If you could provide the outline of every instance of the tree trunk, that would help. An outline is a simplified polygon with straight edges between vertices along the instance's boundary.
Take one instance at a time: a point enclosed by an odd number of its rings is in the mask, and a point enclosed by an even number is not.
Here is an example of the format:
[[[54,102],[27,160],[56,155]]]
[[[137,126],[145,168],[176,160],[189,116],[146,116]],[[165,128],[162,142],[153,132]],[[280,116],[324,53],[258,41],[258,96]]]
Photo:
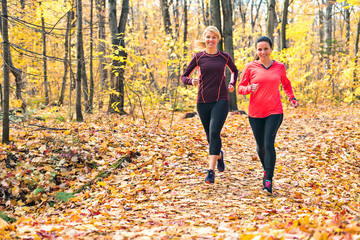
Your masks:
[[[253,37],[255,30],[256,19],[257,21],[258,19],[259,11],[263,0],[260,0],[259,4],[257,5],[255,4],[255,0],[251,0],[251,11],[250,9],[251,30],[252,34],[249,37],[249,48],[253,43]],[[256,12],[255,13],[255,17],[254,14],[254,7]]]
[[[199,4],[201,8],[203,20],[203,24],[206,26],[208,26],[210,24],[209,19],[209,13],[208,4],[203,0],[199,0]]]
[[[184,0],[184,4],[183,8],[184,16],[183,22],[184,26],[183,33],[183,45],[184,43],[183,52],[183,59],[185,59],[187,54],[187,48],[186,44],[188,36],[188,17],[187,0]],[[186,68],[187,63],[185,61],[183,67],[185,70]]]
[[[329,56],[331,55],[332,49],[332,10],[333,4],[334,4],[332,0],[327,0],[326,10],[325,17],[325,46],[326,64],[326,68],[327,70],[330,69],[330,60]]]
[[[88,81],[86,71],[85,57],[84,53],[84,49],[83,40],[82,42],[81,49],[79,49],[81,52],[81,62],[82,60],[81,69],[81,73],[83,92],[84,98],[85,112],[90,112],[89,98]]]
[[[287,48],[286,43],[286,34],[287,18],[288,14],[289,0],[284,0],[284,7],[282,16],[281,27],[281,50]]]
[[[161,6],[163,17],[164,25],[166,34],[170,36],[172,35],[171,21],[170,19],[169,8],[168,1],[166,0],[160,0]]]
[[[97,4],[96,3],[97,8],[98,24],[98,37],[100,41],[98,43],[97,48],[99,56],[98,55],[99,61],[99,66],[98,68],[100,84],[99,103],[99,109],[101,109],[103,105],[103,96],[102,96],[107,87],[108,70],[106,68],[107,61],[106,60],[106,47],[105,42],[106,36],[105,29],[105,16],[106,0],[96,0]]]
[[[21,109],[25,112],[26,108],[27,105],[25,101],[22,97],[22,70],[18,68],[17,68],[13,65],[12,58],[10,52],[10,46],[9,48],[9,58],[8,67],[9,67],[11,72],[15,78],[16,92],[15,90],[16,99],[18,99],[22,101]],[[8,35],[8,22],[6,22],[6,26],[2,25],[5,24],[5,19],[4,22],[1,24],[0,24],[1,28],[1,31],[6,28],[7,33]],[[0,19],[0,23],[3,22]]]
[[[248,6],[250,2],[250,0],[247,0],[247,2],[245,6],[243,5],[243,1],[241,0],[239,0],[239,10],[242,23],[242,27],[243,33],[242,39],[243,41],[241,42],[244,42],[245,31],[246,23],[246,15]]]
[[[358,22],[357,26],[357,30],[355,40],[355,47],[354,51],[355,59],[355,68],[353,74],[354,81],[353,82],[353,90],[354,92],[356,88],[359,87],[358,84],[358,79],[356,71],[357,71],[358,57],[359,45],[360,27],[360,16]]]
[[[77,7],[76,5],[77,13],[77,64],[76,85],[76,118],[78,122],[82,122],[84,120],[83,118],[81,106],[81,89],[82,85],[81,82],[82,78],[83,60],[83,51],[82,20],[82,0],[77,0]]]
[[[319,44],[321,52],[320,57],[320,61],[323,62],[324,40],[324,15],[321,5],[319,8],[319,13],[318,11],[319,17]]]
[[[89,55],[90,61],[90,69],[89,94],[89,102],[88,107],[89,107],[88,111],[91,112],[92,112],[93,108],[94,87],[93,68],[93,1],[95,0],[90,0],[90,57]]]
[[[179,77],[178,75],[179,71],[178,66],[175,62],[175,58],[179,57],[174,54],[174,45],[169,45],[168,55],[167,68],[167,74],[168,74],[165,88],[165,92],[169,92],[168,91],[170,87],[171,93],[173,89],[175,89],[179,84]],[[170,41],[174,42],[173,34],[171,26],[171,21],[170,17],[169,10],[168,0],[161,0],[162,13],[165,26],[165,34],[168,35],[171,40],[169,40],[170,43]]]
[[[175,2],[175,6],[173,7],[173,11],[175,27],[175,40],[176,42],[179,38],[180,34],[180,21],[179,14],[180,16],[179,9],[179,0],[176,0]]]
[[[119,94],[110,94],[110,99],[109,103],[108,112],[117,112],[122,115],[127,114],[124,109],[124,77],[125,69],[127,54],[125,50],[125,33],[127,21],[129,10],[129,0],[122,0],[122,9],[119,24],[117,27],[116,6],[116,0],[109,0],[109,18],[110,30],[112,39],[113,51],[113,56],[111,76],[111,88]]]
[[[44,18],[42,15],[41,19],[42,27],[42,32],[43,50],[43,71],[44,77],[43,75],[43,80],[45,95],[45,105],[48,105],[49,103],[49,87],[47,79],[47,61],[46,54],[47,56],[46,43],[46,34],[45,27]]]
[[[225,51],[234,59],[233,37],[233,33],[232,10],[231,0],[222,0],[223,20],[224,20],[223,27],[223,31],[224,43]],[[237,104],[236,91],[236,90],[233,92],[229,93],[230,103],[230,111],[238,110]],[[229,83],[231,79],[231,74],[230,70],[226,67],[226,85],[228,86]]]
[[[275,21],[276,17],[275,6],[275,0],[269,0],[268,2],[267,19],[267,35],[274,43],[274,35]]]
[[[3,46],[3,62],[4,60],[3,69],[3,74],[4,96],[3,103],[2,130],[2,143],[5,144],[9,144],[9,105],[10,73],[10,47],[8,33],[8,19],[7,4],[7,0],[2,0],[2,24]]]
[[[327,0],[325,18],[325,57],[326,55],[325,61],[326,65],[325,66],[325,74],[329,74],[326,72],[331,68],[331,64],[330,55],[332,55],[332,8],[334,4],[335,3],[331,0]],[[332,78],[331,74],[329,79],[332,87],[332,96],[334,99],[335,95],[335,85],[333,77]]]
[[[67,20],[65,36],[65,41],[64,46],[65,50],[64,61],[64,73],[62,83],[61,92],[58,105],[60,106],[64,104],[64,100],[66,87],[66,81],[68,72],[68,68],[69,64],[68,59],[70,47],[69,46],[69,36],[71,29],[71,21],[73,18],[73,14],[74,14],[73,10],[70,10],[67,14]],[[71,79],[69,82],[71,83]]]
[[[350,7],[348,3],[345,2],[345,7],[346,5],[345,12],[345,17],[344,15],[345,19],[346,33],[345,32],[346,38],[346,45],[347,51],[349,51],[350,35],[351,28],[350,21],[350,11],[349,7]]]
[[[221,34],[222,36],[222,27],[220,6],[220,0],[210,0],[210,25],[217,27]],[[222,51],[223,49],[223,41],[221,38],[220,41],[218,43],[217,48]]]

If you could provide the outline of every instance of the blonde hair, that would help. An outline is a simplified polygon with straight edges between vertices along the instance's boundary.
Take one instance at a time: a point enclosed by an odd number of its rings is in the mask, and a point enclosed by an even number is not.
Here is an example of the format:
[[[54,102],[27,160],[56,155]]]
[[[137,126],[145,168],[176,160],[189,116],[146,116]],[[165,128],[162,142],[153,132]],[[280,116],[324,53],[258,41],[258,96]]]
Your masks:
[[[217,27],[213,26],[207,26],[202,35],[202,40],[196,40],[195,43],[195,50],[198,51],[202,51],[207,48],[206,47],[205,40],[204,40],[207,33],[210,32],[214,33],[220,40],[221,38],[221,34]]]

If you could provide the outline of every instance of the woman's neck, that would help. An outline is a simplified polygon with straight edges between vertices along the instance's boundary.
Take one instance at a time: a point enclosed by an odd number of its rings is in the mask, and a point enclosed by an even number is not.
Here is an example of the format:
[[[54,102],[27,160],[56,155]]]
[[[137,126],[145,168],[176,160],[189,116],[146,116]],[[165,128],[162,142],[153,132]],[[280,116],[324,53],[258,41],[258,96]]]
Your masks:
[[[260,59],[258,61],[267,68],[273,64],[273,59],[272,61],[269,57],[269,59],[262,59],[264,60]]]
[[[215,48],[208,48],[204,51],[208,54],[215,54],[219,51]]]

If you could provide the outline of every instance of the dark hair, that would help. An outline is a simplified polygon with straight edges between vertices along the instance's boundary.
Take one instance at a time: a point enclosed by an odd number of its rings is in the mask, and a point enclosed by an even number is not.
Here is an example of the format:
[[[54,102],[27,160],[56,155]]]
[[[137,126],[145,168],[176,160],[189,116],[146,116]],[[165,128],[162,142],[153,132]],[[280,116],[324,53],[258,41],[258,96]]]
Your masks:
[[[265,36],[260,36],[255,42],[255,49],[257,48],[257,44],[260,42],[265,42],[269,43],[271,50],[273,47],[273,43],[271,39],[269,37]],[[255,56],[255,60],[259,60],[259,57],[256,53]]]

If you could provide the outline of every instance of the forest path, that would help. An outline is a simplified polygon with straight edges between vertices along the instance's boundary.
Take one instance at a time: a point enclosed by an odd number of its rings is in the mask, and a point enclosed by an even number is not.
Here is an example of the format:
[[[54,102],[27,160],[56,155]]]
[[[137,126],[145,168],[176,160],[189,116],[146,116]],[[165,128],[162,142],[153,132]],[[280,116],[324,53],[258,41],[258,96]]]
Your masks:
[[[140,150],[141,155],[125,168],[118,170],[112,175],[71,199],[66,203],[40,214],[19,219],[11,236],[30,239],[33,237],[59,239],[273,239],[277,238],[290,239],[360,239],[359,177],[360,155],[360,127],[359,110],[355,108],[324,108],[313,108],[285,109],[285,117],[276,140],[277,160],[274,181],[274,196],[268,196],[262,192],[262,172],[260,163],[256,156],[255,143],[246,115],[230,114],[222,132],[223,148],[226,152],[226,170],[222,173],[216,172],[216,182],[212,186],[204,183],[207,167],[207,145],[204,132],[198,117],[183,119],[183,113],[176,113],[170,129],[171,116],[165,114],[158,123],[154,122],[145,127],[129,123],[127,133],[114,133],[114,137],[121,140],[124,144]]]

